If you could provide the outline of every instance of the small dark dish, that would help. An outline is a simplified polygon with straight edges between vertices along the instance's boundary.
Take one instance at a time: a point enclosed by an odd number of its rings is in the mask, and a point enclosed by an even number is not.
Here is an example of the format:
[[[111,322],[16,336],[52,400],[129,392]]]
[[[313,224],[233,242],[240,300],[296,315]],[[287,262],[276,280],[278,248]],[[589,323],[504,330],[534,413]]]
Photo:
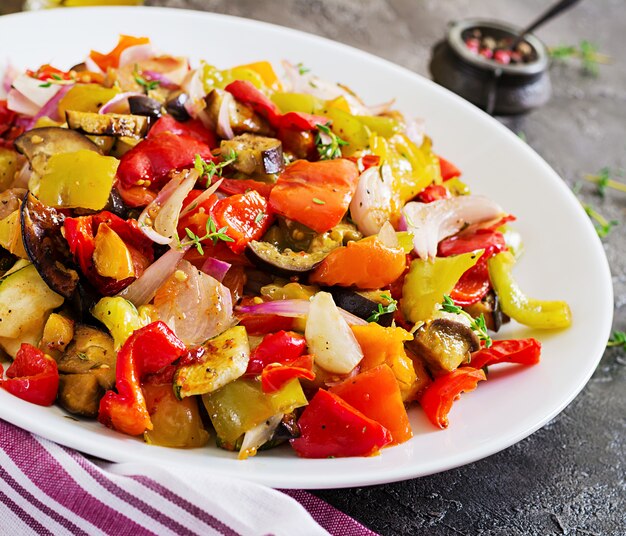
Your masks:
[[[549,59],[547,48],[538,38],[531,34],[526,35],[523,42],[532,49],[524,62],[504,64],[485,57],[468,47],[466,42],[475,32],[490,37],[499,42],[508,40],[513,41],[522,29],[500,22],[475,19],[469,19],[450,24],[446,39],[434,45],[430,66],[431,75],[436,82],[461,96],[491,114],[502,115],[511,115],[524,113],[547,102],[551,93],[551,85],[548,73]]]

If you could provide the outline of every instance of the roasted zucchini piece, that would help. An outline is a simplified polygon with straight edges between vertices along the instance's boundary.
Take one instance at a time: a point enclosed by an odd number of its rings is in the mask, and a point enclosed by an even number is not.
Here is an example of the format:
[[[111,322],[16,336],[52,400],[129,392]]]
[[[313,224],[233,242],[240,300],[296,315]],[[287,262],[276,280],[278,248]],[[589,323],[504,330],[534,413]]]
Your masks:
[[[180,366],[177,370],[174,377],[174,392],[179,399],[189,396],[210,393],[243,375],[247,369],[250,353],[249,343],[245,327],[241,326],[236,326],[229,329],[220,335],[211,339],[202,345],[204,351],[201,362]]]
[[[148,126],[148,120],[147,116],[126,114],[116,114],[112,113],[106,114],[68,110],[66,113],[67,122],[70,129],[86,134],[97,135],[104,136],[129,137],[140,138],[146,134]]]
[[[237,159],[232,165],[233,168],[247,175],[260,174],[273,174],[280,173],[284,168],[284,164],[281,141],[275,138],[264,137],[249,133],[245,133],[228,140],[222,140],[220,146],[222,154],[226,154],[233,150],[237,155]]]

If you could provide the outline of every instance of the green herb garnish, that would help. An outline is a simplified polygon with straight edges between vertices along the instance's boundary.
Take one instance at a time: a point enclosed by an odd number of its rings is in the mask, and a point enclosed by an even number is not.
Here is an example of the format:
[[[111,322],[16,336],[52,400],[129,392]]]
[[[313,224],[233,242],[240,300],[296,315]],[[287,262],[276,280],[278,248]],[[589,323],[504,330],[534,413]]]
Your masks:
[[[626,192],[626,184],[613,179],[612,176],[621,175],[621,172],[612,170],[608,167],[604,167],[595,175],[589,174],[585,176],[585,179],[597,185],[598,189],[598,193],[601,197],[605,197],[607,188],[611,188],[619,191]]]
[[[624,351],[626,351],[626,332],[622,331],[614,331],[612,335],[607,344],[607,347],[614,347],[621,346]]]
[[[38,86],[41,88],[46,88],[51,87],[52,83],[53,82],[50,81],[43,83]]]
[[[195,154],[194,165],[195,170],[199,173],[201,178],[206,177],[207,181],[207,185],[210,184],[214,176],[222,177],[223,168],[233,163],[237,160],[237,154],[234,150],[230,150],[225,157],[222,154],[222,161],[216,164],[216,163],[212,161],[206,162],[199,154]]]
[[[213,245],[217,244],[219,240],[226,242],[234,242],[234,239],[227,235],[228,228],[227,226],[217,229],[216,223],[210,215],[206,224],[206,233],[204,236],[200,237],[194,233],[189,228],[185,228],[185,232],[189,240],[179,242],[179,247],[181,248],[190,245],[196,248],[200,255],[204,254],[202,242],[208,240],[212,241]]]
[[[604,238],[609,234],[613,227],[617,226],[621,223],[616,220],[610,220],[610,221],[605,218],[592,207],[587,204],[583,204],[583,207],[588,216],[593,220],[593,224],[599,237]]]
[[[146,94],[150,91],[156,89],[160,85],[160,81],[156,80],[148,80],[140,74],[137,64],[135,68],[133,72],[133,76],[136,83],[143,87]]]
[[[390,302],[386,305],[379,303],[376,310],[372,311],[372,314],[367,318],[367,322],[378,322],[382,315],[395,312],[397,309],[397,301],[392,299],[391,297],[385,294],[381,294],[381,298],[382,298]]]
[[[320,205],[324,205],[325,203],[326,202],[318,198],[313,198],[312,201],[316,204]]]
[[[316,124],[318,131],[315,142],[321,160],[328,160],[342,157],[341,147],[349,144],[335,134],[334,134],[330,128],[330,121],[324,125],[320,124]]]
[[[265,213],[264,211],[260,211],[255,218],[254,222],[257,224],[259,224],[262,220],[265,215]]]
[[[303,75],[311,71],[309,70],[311,69],[306,68],[301,61],[296,66],[298,69],[298,73],[301,75]]]
[[[611,58],[607,55],[599,53],[596,45],[586,40],[582,40],[578,46],[572,45],[561,46],[550,48],[549,53],[553,59],[561,61],[572,58],[580,59],[583,72],[592,76],[597,76],[599,72],[598,64],[605,64],[610,63]]]
[[[456,314],[466,317],[470,322],[471,329],[475,332],[479,339],[485,343],[485,347],[488,348],[492,346],[492,340],[488,333],[483,313],[479,317],[475,318],[460,307],[456,305],[449,295],[444,295],[441,309],[445,312]]]

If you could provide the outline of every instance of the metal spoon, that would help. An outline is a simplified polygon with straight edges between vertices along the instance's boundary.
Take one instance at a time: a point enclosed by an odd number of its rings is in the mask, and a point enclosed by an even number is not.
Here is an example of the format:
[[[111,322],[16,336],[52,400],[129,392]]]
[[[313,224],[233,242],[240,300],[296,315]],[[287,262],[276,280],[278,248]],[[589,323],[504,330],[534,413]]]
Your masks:
[[[526,34],[530,33],[537,28],[557,15],[570,8],[581,0],[561,0],[549,9],[538,18],[520,32],[520,33],[508,48],[513,51],[524,38]]]

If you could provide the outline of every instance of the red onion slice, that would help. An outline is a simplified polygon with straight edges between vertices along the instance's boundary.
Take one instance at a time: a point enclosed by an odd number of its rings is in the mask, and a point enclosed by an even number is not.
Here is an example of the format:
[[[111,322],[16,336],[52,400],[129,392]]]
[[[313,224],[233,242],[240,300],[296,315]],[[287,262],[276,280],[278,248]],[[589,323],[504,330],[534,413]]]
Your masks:
[[[202,266],[201,269],[203,272],[217,280],[217,281],[222,282],[226,274],[232,265],[226,262],[216,258],[212,257],[208,257]]]
[[[152,44],[147,44],[142,44],[129,47],[122,51],[120,55],[118,64],[119,68],[129,64],[135,64],[153,57],[157,54]]]

